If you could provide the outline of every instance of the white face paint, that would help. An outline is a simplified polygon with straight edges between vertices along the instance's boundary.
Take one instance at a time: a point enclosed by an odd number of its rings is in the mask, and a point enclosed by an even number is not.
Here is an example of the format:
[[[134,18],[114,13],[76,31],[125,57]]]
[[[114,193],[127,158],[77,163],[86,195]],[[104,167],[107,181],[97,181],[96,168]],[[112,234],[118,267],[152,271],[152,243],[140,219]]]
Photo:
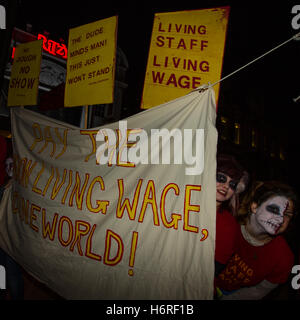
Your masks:
[[[259,233],[267,233],[271,235],[276,235],[283,222],[284,215],[283,214],[287,207],[288,203],[288,198],[281,196],[274,196],[263,203],[258,207],[255,214],[255,218],[252,221],[252,226],[254,231],[255,229]]]

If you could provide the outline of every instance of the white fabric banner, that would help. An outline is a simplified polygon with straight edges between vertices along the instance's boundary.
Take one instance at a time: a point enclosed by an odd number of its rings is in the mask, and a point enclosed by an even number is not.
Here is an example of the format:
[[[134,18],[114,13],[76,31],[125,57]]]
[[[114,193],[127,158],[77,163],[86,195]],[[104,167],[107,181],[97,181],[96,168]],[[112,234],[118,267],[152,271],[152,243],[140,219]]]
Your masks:
[[[12,130],[14,154],[14,176],[12,186],[6,190],[0,209],[0,246],[6,251],[31,274],[63,297],[69,299],[213,299],[216,201],[215,203],[215,185],[217,132],[215,127],[216,109],[213,88],[200,93],[194,92],[170,102],[140,113],[121,121],[101,127],[85,130],[48,118],[26,109],[14,108],[12,112]],[[163,141],[157,140],[160,134]]]

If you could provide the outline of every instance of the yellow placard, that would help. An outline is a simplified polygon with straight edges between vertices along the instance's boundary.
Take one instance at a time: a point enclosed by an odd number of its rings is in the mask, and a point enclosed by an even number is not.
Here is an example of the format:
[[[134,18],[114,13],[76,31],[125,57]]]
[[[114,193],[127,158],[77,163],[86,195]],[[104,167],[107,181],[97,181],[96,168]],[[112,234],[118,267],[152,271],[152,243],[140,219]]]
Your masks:
[[[41,61],[42,51],[42,40],[38,40],[18,45],[15,50],[14,59],[11,72],[8,95],[8,106],[15,106],[36,105],[37,101]]]
[[[222,66],[226,34],[228,20],[230,7],[220,7],[209,9],[163,13],[159,13],[155,14],[150,47],[148,58],[141,108],[147,109],[174,99],[184,95],[196,88],[204,84],[213,83],[221,78]],[[219,84],[214,87],[217,100],[219,91]]]
[[[111,103],[113,102],[114,81],[115,69],[116,44],[117,32],[117,15],[109,18],[101,20],[75,28],[69,30],[67,70],[65,93],[65,107]]]

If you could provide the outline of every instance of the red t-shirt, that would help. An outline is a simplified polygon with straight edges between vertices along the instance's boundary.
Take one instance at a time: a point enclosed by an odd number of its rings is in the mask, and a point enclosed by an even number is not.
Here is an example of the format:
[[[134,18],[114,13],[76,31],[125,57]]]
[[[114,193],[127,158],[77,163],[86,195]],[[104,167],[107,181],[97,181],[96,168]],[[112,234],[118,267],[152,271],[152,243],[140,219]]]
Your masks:
[[[294,256],[285,239],[281,236],[277,236],[270,242],[262,246],[254,246],[249,244],[244,238],[240,230],[239,229],[237,246],[234,254],[223,271],[219,275],[216,281],[216,285],[221,289],[228,291],[236,290],[242,287],[254,286],[264,280],[277,284],[286,282],[291,271],[294,261]]]
[[[222,264],[226,264],[231,257],[233,255],[236,241],[236,237],[239,230],[239,226],[235,219],[229,211],[224,209],[222,210],[218,210],[216,216],[216,231],[215,254],[215,260]]]
[[[7,146],[5,138],[2,136],[0,136],[0,185],[3,185],[5,180],[6,175],[5,166],[5,162],[7,154]]]

